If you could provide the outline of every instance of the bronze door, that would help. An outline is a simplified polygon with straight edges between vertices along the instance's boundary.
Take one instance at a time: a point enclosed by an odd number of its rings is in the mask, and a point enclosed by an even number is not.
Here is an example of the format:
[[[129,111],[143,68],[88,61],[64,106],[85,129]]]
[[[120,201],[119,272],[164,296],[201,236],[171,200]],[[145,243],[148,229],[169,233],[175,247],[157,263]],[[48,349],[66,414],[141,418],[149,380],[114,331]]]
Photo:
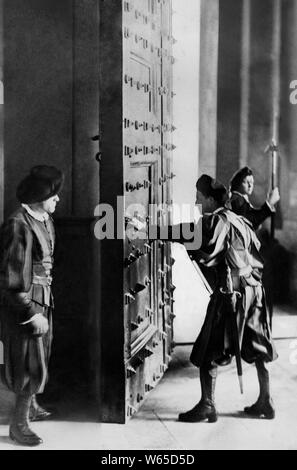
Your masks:
[[[171,181],[174,176],[171,171],[171,160],[173,148],[171,139],[174,128],[172,122],[172,65],[171,0],[139,0],[123,1],[114,0],[101,3],[100,116],[101,151],[101,202],[107,203],[117,210],[117,219],[124,236],[102,241],[102,317],[101,321],[102,355],[102,421],[125,422],[140,406],[150,390],[154,388],[167,368],[171,352],[173,337],[172,325],[173,311],[171,272],[172,261],[169,243],[148,240],[148,227],[150,223],[170,221]],[[131,219],[142,228],[136,231],[130,223]]]

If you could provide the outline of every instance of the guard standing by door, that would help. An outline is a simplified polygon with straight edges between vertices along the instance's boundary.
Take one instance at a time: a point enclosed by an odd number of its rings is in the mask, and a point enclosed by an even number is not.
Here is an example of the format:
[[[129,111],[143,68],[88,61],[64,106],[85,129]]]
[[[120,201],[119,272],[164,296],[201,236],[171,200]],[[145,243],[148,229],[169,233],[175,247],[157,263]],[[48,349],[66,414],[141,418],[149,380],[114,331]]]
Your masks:
[[[260,243],[250,223],[245,219],[236,215],[225,207],[227,196],[227,189],[208,175],[202,175],[198,180],[196,186],[197,190],[196,203],[202,207],[202,242],[200,248],[187,248],[188,253],[198,264],[202,264],[206,269],[215,268],[216,279],[203,326],[195,342],[190,360],[200,370],[201,399],[192,409],[179,415],[179,421],[196,422],[207,420],[214,423],[217,419],[217,411],[215,405],[215,389],[218,366],[229,364],[235,355],[239,361],[238,353],[245,362],[255,364],[259,383],[259,397],[253,405],[244,408],[244,412],[251,416],[269,419],[275,418],[275,411],[270,392],[270,379],[267,364],[277,358],[270,330],[263,286],[261,279],[263,267],[262,259],[259,253]],[[168,240],[190,244],[191,240],[182,234],[195,233],[195,223],[167,227]],[[235,314],[235,323],[231,316]],[[238,338],[234,342],[235,332]],[[157,237],[161,238],[161,230]],[[233,330],[236,322],[236,332]],[[240,371],[238,366],[238,376]]]
[[[252,194],[254,189],[254,178],[252,170],[248,167],[243,167],[234,174],[231,179],[230,184],[231,197],[229,203],[231,209],[237,214],[243,216],[252,223],[254,229],[257,230],[266,219],[274,217],[275,213],[275,205],[279,202],[280,198],[278,187],[274,187],[270,192],[267,199],[261,207],[255,208],[250,202],[249,198]],[[270,240],[266,230],[259,236],[261,240],[261,254],[264,259],[263,282],[266,293],[266,298],[269,311],[270,321],[270,325],[272,325],[273,305],[273,280],[274,276],[272,263],[275,241],[272,236]]]
[[[17,197],[21,204],[20,208],[8,218],[1,228],[0,241],[1,330],[1,338],[4,344],[4,364],[2,368],[2,379],[9,389],[16,393],[16,403],[9,433],[11,439],[22,445],[33,446],[42,443],[42,439],[29,428],[29,416],[32,421],[46,418],[51,414],[38,405],[35,395],[43,392],[47,378],[52,339],[52,321],[53,301],[51,289],[55,233],[51,215],[55,210],[59,198],[58,194],[63,184],[63,174],[53,166],[41,165],[32,168],[30,174],[21,181],[17,189]]]

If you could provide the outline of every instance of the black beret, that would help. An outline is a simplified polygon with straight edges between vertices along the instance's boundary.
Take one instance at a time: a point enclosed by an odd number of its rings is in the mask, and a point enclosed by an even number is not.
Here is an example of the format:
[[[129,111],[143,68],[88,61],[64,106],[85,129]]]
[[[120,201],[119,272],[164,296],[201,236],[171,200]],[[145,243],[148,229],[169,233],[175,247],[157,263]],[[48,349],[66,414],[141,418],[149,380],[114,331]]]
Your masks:
[[[46,200],[58,193],[62,187],[64,180],[64,174],[54,166],[43,165],[39,165],[32,168],[29,175],[24,178],[19,184],[17,188],[16,195],[19,201],[22,203],[32,204]]]
[[[224,205],[227,199],[227,190],[225,186],[221,183],[210,176],[204,173],[197,181],[196,186],[197,190],[201,192],[205,197],[213,197],[220,205]]]
[[[230,181],[230,189],[231,191],[235,191],[238,190],[242,183],[244,179],[248,176],[253,175],[253,173],[251,169],[248,167],[246,166],[242,168],[235,172]]]

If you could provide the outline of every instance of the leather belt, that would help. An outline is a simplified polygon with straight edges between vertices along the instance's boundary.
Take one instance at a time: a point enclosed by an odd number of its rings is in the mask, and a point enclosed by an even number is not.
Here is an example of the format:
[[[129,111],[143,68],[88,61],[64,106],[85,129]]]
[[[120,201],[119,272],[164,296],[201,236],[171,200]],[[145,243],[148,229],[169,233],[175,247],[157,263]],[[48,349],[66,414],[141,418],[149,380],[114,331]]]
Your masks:
[[[243,276],[250,276],[253,270],[251,266],[246,266],[246,267],[235,269],[237,268],[232,268],[231,271],[232,276],[238,276],[236,277]]]
[[[32,283],[35,284],[45,286],[51,286],[52,282],[52,276],[43,276],[33,275]]]

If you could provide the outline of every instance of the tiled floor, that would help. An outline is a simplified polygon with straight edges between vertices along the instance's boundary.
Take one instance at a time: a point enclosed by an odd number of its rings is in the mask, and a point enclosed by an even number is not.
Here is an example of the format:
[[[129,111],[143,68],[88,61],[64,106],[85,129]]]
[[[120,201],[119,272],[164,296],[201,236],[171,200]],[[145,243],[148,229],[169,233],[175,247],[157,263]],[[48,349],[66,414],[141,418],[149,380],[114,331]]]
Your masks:
[[[75,420],[61,421],[52,421],[36,423],[32,426],[44,439],[45,443],[38,449],[95,449],[99,450],[130,449],[184,449],[188,450],[211,449],[297,449],[297,435],[296,431],[297,413],[297,316],[285,309],[279,309],[274,321],[274,332],[279,358],[271,366],[273,396],[277,412],[275,420],[271,421],[247,418],[242,412],[244,405],[253,403],[258,393],[255,367],[244,365],[244,396],[240,394],[234,365],[220,369],[217,386],[216,399],[219,416],[217,423],[201,423],[185,424],[177,421],[178,412],[190,409],[200,398],[197,370],[188,362],[190,347],[176,347],[172,363],[164,378],[155,390],[151,393],[139,412],[127,425],[103,424]],[[12,397],[2,390],[0,394],[0,450],[13,450],[23,448],[13,444],[7,436],[8,427],[5,423],[8,408],[12,402]]]

